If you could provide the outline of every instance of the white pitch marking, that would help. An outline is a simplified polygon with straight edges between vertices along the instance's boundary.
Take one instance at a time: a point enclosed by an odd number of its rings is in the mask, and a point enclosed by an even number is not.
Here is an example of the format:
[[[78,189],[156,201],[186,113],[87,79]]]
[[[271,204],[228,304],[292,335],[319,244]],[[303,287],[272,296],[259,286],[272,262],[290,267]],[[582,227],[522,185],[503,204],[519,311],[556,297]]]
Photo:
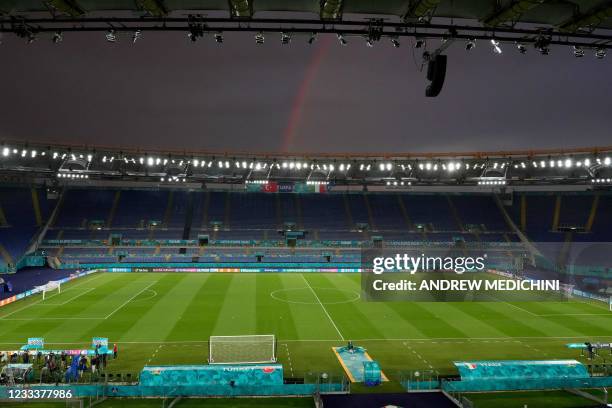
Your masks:
[[[553,340],[576,339],[583,339],[587,337],[591,339],[597,339],[612,340],[612,336],[588,336],[562,336],[550,337],[546,336],[516,337],[479,338],[434,338],[430,339],[416,338],[407,338],[403,339],[393,338],[380,338],[376,339],[370,338],[358,339],[360,338],[353,339],[354,342],[377,341],[406,341],[427,343],[434,339],[441,340],[455,340],[472,341],[495,340],[504,340],[508,342],[522,343],[520,340],[507,340],[510,339],[537,340]],[[196,340],[168,341],[156,340],[154,341],[121,341],[116,343],[121,344],[175,344],[179,345],[184,344],[207,344],[209,340]],[[333,339],[307,339],[303,340],[291,339],[278,339],[279,342],[322,342],[333,343],[337,341]],[[46,344],[65,345],[72,345],[82,343],[81,342],[46,342]],[[23,344],[18,342],[0,342],[0,344]]]
[[[97,288],[89,288],[83,292],[67,300],[62,303],[56,303],[58,304],[50,303],[46,303],[40,305],[47,306],[60,306],[65,305],[73,300],[78,298],[90,292]]]
[[[300,274],[302,278],[315,297],[335,329],[343,342],[345,340],[344,337],[333,320],[325,307],[314,290],[306,279],[303,274]]]
[[[152,282],[144,288],[134,295],[121,305],[106,316],[104,319],[108,319],[109,318],[139,295],[156,283],[157,283],[157,281],[153,281],[155,282]]]
[[[539,315],[534,313],[528,310],[505,301],[502,303],[504,303],[519,310],[529,314],[533,316],[541,316]]]
[[[4,318],[1,320],[12,321],[23,321],[44,320],[103,320],[106,318],[102,317],[36,317],[34,318]]]
[[[288,345],[287,343],[284,343],[284,345],[286,349],[288,361],[289,366],[292,378],[294,375],[294,373],[291,360],[290,354],[289,350]]]
[[[37,301],[25,306],[7,314],[0,317],[0,319],[5,319],[5,318],[30,307],[41,303],[44,299],[41,299]],[[84,284],[89,283],[94,280],[105,275],[101,274],[100,275],[93,277],[95,278],[90,279],[85,282],[81,282],[74,285],[69,288],[72,289],[80,286]],[[50,297],[52,297],[58,295],[56,294],[54,295]]]
[[[558,317],[569,316],[605,316],[612,317],[612,313],[565,313],[562,313],[558,314],[541,314],[536,316],[547,317],[553,317],[560,316]]]

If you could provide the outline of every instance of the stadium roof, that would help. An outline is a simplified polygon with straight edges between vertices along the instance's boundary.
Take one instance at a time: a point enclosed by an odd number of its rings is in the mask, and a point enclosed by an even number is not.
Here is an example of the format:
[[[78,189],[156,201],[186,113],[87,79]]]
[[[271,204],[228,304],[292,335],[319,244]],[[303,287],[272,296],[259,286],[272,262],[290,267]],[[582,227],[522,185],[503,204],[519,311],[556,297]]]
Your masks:
[[[611,37],[596,32],[612,28],[612,3],[602,0],[565,1],[539,0],[379,0],[375,1],[335,0],[296,0],[290,1],[262,0],[108,0],[103,2],[90,0],[0,0],[0,14],[5,25],[0,29],[4,31],[46,31],[60,28],[72,31],[99,30],[111,28],[157,30],[186,29],[185,23],[193,25],[195,16],[203,29],[249,31],[263,29],[326,32],[346,31],[350,34],[390,35],[394,32],[385,32],[384,28],[390,27],[399,35],[415,35],[414,27],[448,29],[449,25],[462,29],[486,29],[489,34],[494,27],[497,34],[510,33],[524,34],[525,41],[534,40],[530,37],[534,32],[556,37],[549,40],[568,41],[567,36],[577,35],[584,39],[596,40],[590,44],[608,47]],[[462,33],[452,29],[451,35],[461,37]],[[519,32],[520,26],[536,30]],[[380,19],[373,25],[371,19]],[[471,32],[477,38],[479,32]],[[232,22],[242,23],[232,26]],[[270,28],[264,24],[274,24]],[[366,20],[371,22],[364,26]]]
[[[294,0],[290,1],[268,0],[108,0],[102,2],[93,0],[1,0],[0,9],[3,13],[13,16],[28,16],[35,12],[61,14],[79,17],[90,15],[112,15],[111,12],[129,11],[137,15],[164,16],[179,15],[187,11],[204,13],[219,11],[236,18],[251,18],[267,12],[310,13],[326,20],[342,20],[349,14],[394,16],[404,20],[442,17],[447,18],[476,20],[487,26],[497,26],[519,22],[550,26],[571,31],[585,27],[612,28],[612,6],[609,1],[601,0],[467,0],[378,0],[374,1],[356,0]]]
[[[457,153],[352,155],[348,154],[311,154],[190,152],[141,150],[85,146],[52,145],[20,142],[7,142],[0,145],[0,176],[6,181],[51,180],[55,183],[93,182],[107,180],[179,184],[183,183],[264,184],[271,182],[296,182],[300,183],[391,187],[464,185],[491,187],[535,185],[583,185],[609,188],[612,184],[612,146],[584,149]]]
[[[109,0],[104,2],[83,0],[14,1],[0,0],[0,32],[12,32],[32,44],[39,33],[52,33],[53,43],[61,43],[64,32],[105,31],[108,42],[116,42],[116,32],[128,31],[133,33],[133,43],[139,39],[143,31],[184,31],[192,42],[212,32],[217,42],[223,42],[223,32],[248,31],[257,32],[256,40],[258,44],[264,43],[264,32],[282,32],[283,44],[289,44],[292,34],[309,34],[311,44],[318,33],[337,34],[342,44],[346,44],[345,36],[363,36],[370,46],[384,38],[389,39],[398,48],[400,37],[416,37],[415,47],[421,48],[426,38],[442,40],[435,49],[423,51],[423,62],[427,64],[427,79],[431,82],[426,90],[426,97],[437,97],[443,87],[448,57],[442,53],[456,40],[468,41],[467,49],[473,48],[477,40],[490,41],[496,54],[502,53],[499,43],[514,43],[522,55],[526,50],[525,44],[531,44],[543,54],[548,54],[552,45],[572,46],[576,56],[583,57],[585,48],[594,49],[597,58],[602,59],[612,44],[612,3],[602,0],[566,1],[548,0],[380,0],[375,1],[353,0],[282,1],[274,0],[175,0]]]

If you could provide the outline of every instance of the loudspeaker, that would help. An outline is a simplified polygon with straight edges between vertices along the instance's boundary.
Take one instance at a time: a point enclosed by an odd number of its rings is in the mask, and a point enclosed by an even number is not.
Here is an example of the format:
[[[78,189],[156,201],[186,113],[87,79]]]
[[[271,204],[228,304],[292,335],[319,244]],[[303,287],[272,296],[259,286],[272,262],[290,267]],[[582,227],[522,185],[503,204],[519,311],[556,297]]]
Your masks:
[[[447,55],[437,55],[433,60],[429,61],[427,71],[427,79],[432,82],[427,86],[425,95],[428,97],[434,97],[438,96],[443,86],[445,78],[447,63]]]

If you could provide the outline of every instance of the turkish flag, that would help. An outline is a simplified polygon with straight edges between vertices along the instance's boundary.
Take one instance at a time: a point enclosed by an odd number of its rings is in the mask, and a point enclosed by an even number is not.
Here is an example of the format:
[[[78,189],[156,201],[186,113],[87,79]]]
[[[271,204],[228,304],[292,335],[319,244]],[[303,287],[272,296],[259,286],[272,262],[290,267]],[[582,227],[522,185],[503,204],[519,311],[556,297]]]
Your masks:
[[[278,192],[278,184],[275,182],[270,182],[268,183],[263,185],[263,192],[272,193]]]

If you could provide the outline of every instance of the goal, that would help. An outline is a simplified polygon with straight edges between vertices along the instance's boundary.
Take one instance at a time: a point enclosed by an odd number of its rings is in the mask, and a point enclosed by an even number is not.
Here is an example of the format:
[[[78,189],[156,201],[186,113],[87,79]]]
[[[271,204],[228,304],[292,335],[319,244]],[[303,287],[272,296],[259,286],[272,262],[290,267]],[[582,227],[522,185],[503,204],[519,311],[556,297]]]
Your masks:
[[[61,286],[60,281],[50,281],[46,284],[41,286],[37,286],[36,289],[40,292],[42,292],[42,299],[45,300],[46,296],[47,293],[56,290],[58,294],[61,293]]]
[[[242,336],[211,336],[209,340],[209,364],[228,364],[263,363],[271,363],[276,362],[276,340],[274,335],[246,335]]]

